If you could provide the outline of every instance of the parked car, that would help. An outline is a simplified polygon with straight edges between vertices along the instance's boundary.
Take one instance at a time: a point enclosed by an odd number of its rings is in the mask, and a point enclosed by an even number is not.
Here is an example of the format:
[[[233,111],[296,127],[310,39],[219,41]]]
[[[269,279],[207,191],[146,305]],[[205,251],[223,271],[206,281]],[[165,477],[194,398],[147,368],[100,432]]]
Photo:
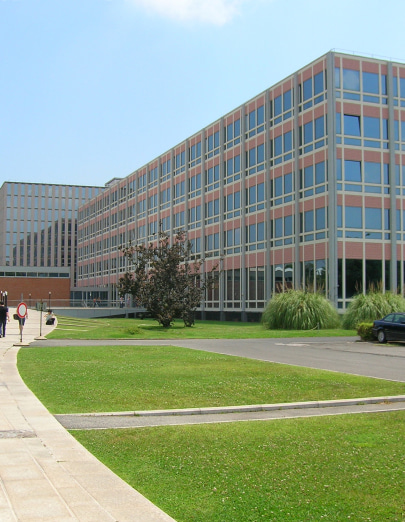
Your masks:
[[[388,341],[405,341],[405,313],[401,313],[391,313],[379,320],[374,321],[372,331],[374,336],[377,338],[380,343],[384,343]]]

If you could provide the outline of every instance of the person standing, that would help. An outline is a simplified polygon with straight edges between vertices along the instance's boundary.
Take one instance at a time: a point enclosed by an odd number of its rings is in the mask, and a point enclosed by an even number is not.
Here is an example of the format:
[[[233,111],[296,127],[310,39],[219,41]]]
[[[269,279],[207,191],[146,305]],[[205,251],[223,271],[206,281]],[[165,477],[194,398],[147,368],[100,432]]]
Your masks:
[[[2,300],[0,303],[0,337],[5,337],[6,333],[6,323],[10,321],[8,306],[7,308]]]

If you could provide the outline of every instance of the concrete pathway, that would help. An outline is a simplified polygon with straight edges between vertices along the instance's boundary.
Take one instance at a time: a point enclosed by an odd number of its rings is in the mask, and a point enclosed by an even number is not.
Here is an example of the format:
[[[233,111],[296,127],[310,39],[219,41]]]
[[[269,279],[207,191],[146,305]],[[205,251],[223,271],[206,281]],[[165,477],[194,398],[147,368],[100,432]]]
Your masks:
[[[77,521],[90,522],[127,522],[172,521],[172,519],[127,484],[101,463],[78,443],[44,407],[24,384],[17,370],[16,363],[20,340],[17,321],[12,320],[7,326],[6,337],[0,339],[0,522],[32,522],[36,521],[59,522]],[[37,311],[29,311],[29,316],[23,331],[23,343],[31,343],[41,333],[46,334],[51,327],[47,327]],[[11,317],[15,310],[11,309]]]

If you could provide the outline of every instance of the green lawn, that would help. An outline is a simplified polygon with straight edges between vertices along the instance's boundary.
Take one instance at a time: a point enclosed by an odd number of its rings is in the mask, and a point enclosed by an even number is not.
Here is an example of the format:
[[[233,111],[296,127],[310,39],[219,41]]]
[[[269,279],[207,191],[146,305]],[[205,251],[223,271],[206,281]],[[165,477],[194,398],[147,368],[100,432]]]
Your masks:
[[[292,521],[301,522],[327,520],[336,522],[347,521],[403,521],[405,514],[405,412],[391,412],[257,422],[250,422],[118,430],[74,431],[73,435],[103,462],[126,481],[179,522],[203,522]]]
[[[200,407],[226,406],[364,397],[405,394],[405,383],[387,381],[352,375],[272,363],[172,346],[90,346],[86,347],[32,347],[18,352],[18,367],[21,375],[27,384],[52,413],[124,411]]]
[[[405,411],[249,422],[111,430],[72,431],[73,435],[98,458],[140,492],[179,522],[315,521],[405,521]],[[52,413],[140,410],[284,402],[405,394],[405,383],[394,382],[252,360],[170,346],[147,346],[55,347],[23,348],[18,353],[18,368],[24,380]],[[197,337],[247,338],[274,336],[256,324],[203,322],[191,330],[180,327],[166,331],[151,321],[117,320],[94,320],[74,323],[64,320],[53,334],[64,338],[63,328],[72,327],[75,335],[83,335],[85,329],[89,338],[120,337],[129,325],[144,324],[137,335],[146,338],[173,338],[187,336],[200,327]]]
[[[120,318],[98,319],[79,319],[59,316],[57,328],[47,335],[47,339],[118,339],[122,338],[137,339],[145,339],[226,338],[230,339],[235,338],[273,338],[296,337],[322,337],[353,336],[357,335],[355,331],[339,329],[333,330],[301,330],[297,331],[283,330],[267,330],[259,323],[226,322],[220,321],[197,321],[193,327],[186,328],[181,320],[177,320],[171,328],[167,329],[163,328],[153,319],[126,319]]]

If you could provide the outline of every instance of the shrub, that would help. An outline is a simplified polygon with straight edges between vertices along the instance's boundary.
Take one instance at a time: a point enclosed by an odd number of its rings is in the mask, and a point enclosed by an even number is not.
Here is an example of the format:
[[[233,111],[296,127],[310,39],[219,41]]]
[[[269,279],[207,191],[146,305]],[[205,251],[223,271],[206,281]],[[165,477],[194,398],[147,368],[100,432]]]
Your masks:
[[[366,341],[370,341],[374,340],[374,336],[372,332],[373,323],[359,323],[357,327],[357,333],[361,339],[361,340]]]
[[[301,290],[289,290],[282,293],[274,294],[268,303],[262,317],[262,323],[266,329],[287,329],[306,330],[318,328],[322,329],[329,328],[337,328],[340,324],[339,315],[334,307],[322,294]]]
[[[138,335],[140,332],[139,328],[136,326],[129,326],[131,327],[126,327],[124,330],[125,334],[130,335]]]
[[[343,327],[346,329],[355,329],[358,324],[365,322],[372,322],[383,317],[389,313],[396,311],[405,311],[405,300],[401,295],[390,292],[382,293],[381,291],[371,290],[366,294],[358,294],[351,303],[345,313],[343,319]]]

